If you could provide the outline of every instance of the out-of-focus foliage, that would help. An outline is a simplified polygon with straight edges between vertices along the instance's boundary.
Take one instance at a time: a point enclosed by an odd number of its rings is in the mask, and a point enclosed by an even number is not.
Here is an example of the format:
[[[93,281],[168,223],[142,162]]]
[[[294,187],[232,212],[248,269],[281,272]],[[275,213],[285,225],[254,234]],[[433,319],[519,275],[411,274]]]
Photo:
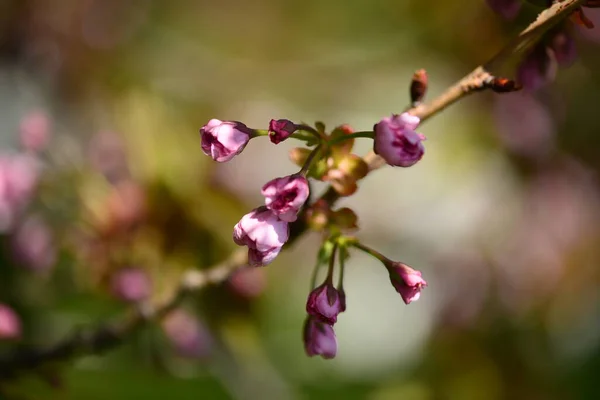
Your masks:
[[[271,118],[350,125],[361,131],[408,104],[408,86],[414,70],[427,68],[431,97],[492,55],[535,16],[535,7],[528,6],[515,22],[504,22],[480,1],[337,1],[281,1],[5,0],[0,3],[0,211],[1,242],[0,301],[10,312],[0,309],[0,356],[20,345],[50,346],[76,327],[121,316],[131,301],[159,300],[171,293],[185,267],[205,268],[225,258],[235,247],[230,238],[233,225],[260,201],[261,184],[296,170],[287,159],[288,141],[276,147],[257,138],[231,164],[217,165],[201,153],[198,129],[211,118],[235,119],[264,130]],[[305,357],[301,339],[310,271],[318,246],[317,237],[307,237],[267,267],[239,273],[223,285],[203,291],[162,322],[137,333],[116,350],[103,355],[81,357],[72,363],[49,365],[1,384],[1,395],[13,399],[173,399],[220,398],[469,399],[591,399],[600,397],[596,376],[600,363],[599,218],[600,120],[597,113],[600,88],[600,32],[571,27],[579,57],[571,67],[560,70],[554,83],[535,93],[478,94],[443,112],[421,128],[428,138],[424,160],[409,170],[386,168],[360,182],[358,193],[347,201],[359,215],[360,237],[391,257],[420,268],[429,284],[419,301],[405,307],[379,264],[356,253],[348,262],[346,290],[348,308],[337,323],[338,357],[330,361]],[[586,13],[600,24],[600,12]],[[360,141],[357,145],[365,153],[370,149]]]

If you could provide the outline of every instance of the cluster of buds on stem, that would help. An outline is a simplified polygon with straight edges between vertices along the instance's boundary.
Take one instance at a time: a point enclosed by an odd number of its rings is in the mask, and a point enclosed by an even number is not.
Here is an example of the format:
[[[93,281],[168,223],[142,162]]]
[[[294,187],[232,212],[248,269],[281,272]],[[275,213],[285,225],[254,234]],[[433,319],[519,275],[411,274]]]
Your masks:
[[[373,150],[392,166],[409,167],[421,160],[424,154],[423,135],[415,131],[421,121],[417,116],[405,112],[384,118],[374,125],[373,131],[356,132],[349,125],[340,125],[328,133],[324,124],[319,122],[312,126],[302,123],[298,124],[286,119],[271,120],[266,130],[249,128],[241,122],[212,119],[200,129],[202,151],[218,162],[228,162],[243,151],[252,138],[266,136],[275,145],[291,138],[306,142],[305,146],[292,149],[290,159],[301,168],[291,175],[276,178],[263,185],[261,193],[264,197],[264,203],[243,216],[233,229],[233,240],[238,246],[247,246],[249,266],[265,266],[276,258],[290,238],[290,225],[300,219],[311,229],[321,232],[325,240],[316,266],[329,265],[326,279],[318,286],[313,281],[306,305],[308,315],[304,328],[304,341],[306,353],[311,356],[320,355],[325,358],[334,358],[338,349],[333,327],[339,314],[346,310],[346,298],[343,286],[343,264],[348,255],[344,232],[357,229],[357,215],[348,207],[333,210],[325,197],[311,202],[309,178],[329,183],[338,196],[350,196],[358,190],[358,182],[368,174],[369,167],[365,160],[352,152],[356,138],[373,139]],[[392,282],[407,304],[417,299],[421,288],[426,284],[418,272],[403,264],[388,265]],[[416,73],[410,86],[411,104],[416,104],[424,98],[427,88],[427,75],[423,69]],[[340,263],[338,284],[333,285],[336,253]]]

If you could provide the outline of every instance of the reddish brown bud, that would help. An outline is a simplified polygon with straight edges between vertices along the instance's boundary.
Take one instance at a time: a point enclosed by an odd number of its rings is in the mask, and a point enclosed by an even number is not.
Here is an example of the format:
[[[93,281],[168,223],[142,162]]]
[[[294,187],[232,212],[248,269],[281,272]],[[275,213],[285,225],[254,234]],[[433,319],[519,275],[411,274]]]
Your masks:
[[[582,8],[577,8],[573,13],[571,17],[571,20],[578,25],[586,27],[588,29],[593,29],[594,27],[594,23],[586,17],[584,13]]]
[[[505,93],[510,92],[517,91],[522,89],[522,85],[512,80],[506,78],[498,77],[494,77],[488,85],[492,90],[498,93]]]
[[[411,83],[410,88],[410,97],[412,103],[417,103],[423,100],[427,91],[428,85],[428,77],[426,72],[423,68],[414,73]]]

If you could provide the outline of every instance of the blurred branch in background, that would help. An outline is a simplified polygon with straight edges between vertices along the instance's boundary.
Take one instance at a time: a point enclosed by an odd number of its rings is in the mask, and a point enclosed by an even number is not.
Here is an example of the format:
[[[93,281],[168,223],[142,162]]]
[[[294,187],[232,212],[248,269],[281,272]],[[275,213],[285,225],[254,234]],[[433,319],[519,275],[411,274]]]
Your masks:
[[[193,268],[183,273],[181,283],[167,300],[158,304],[139,303],[136,310],[116,322],[78,330],[53,346],[42,349],[26,347],[20,347],[0,360],[0,380],[9,379],[23,370],[35,369],[49,362],[66,360],[89,354],[103,353],[117,346],[133,333],[150,322],[159,320],[178,307],[187,296],[210,285],[222,283],[235,271],[245,266],[248,262],[246,252],[242,249],[233,253],[224,261],[204,271]],[[424,120],[434,116],[448,106],[470,94],[491,87],[491,83],[495,77],[488,72],[488,66],[495,65],[516,54],[521,54],[536,45],[546,32],[573,12],[584,1],[580,0],[569,0],[562,2],[557,2],[539,15],[537,19],[487,63],[479,67],[431,101],[414,106],[408,111]],[[384,165],[379,157],[370,152],[365,158],[369,165],[371,171],[379,168]],[[330,188],[320,198],[332,205],[340,197]],[[303,234],[306,229],[299,221],[292,228],[292,235],[290,243]]]

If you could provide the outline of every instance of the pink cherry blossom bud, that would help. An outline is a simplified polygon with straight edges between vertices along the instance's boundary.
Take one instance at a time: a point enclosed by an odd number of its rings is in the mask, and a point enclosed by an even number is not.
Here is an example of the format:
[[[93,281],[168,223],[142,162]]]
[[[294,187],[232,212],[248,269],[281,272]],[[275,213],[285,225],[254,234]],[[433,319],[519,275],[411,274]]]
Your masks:
[[[175,310],[166,316],[162,323],[162,327],[166,336],[171,342],[177,352],[183,357],[196,358],[204,358],[210,355],[211,350],[213,343],[212,337],[206,326],[193,315],[183,310]]]
[[[308,181],[302,174],[295,174],[293,175],[274,179],[264,185],[261,192],[265,199],[265,206],[282,220],[288,222],[294,222],[297,218],[297,214],[308,198],[309,194],[309,186]]]
[[[217,119],[212,119],[200,130],[201,136],[201,146],[204,153],[218,162],[227,162],[237,155],[242,152],[245,147],[252,136],[252,130],[242,123],[235,121],[221,121]]]
[[[309,294],[306,306],[306,310],[308,314],[330,325],[336,324],[338,314],[345,310],[345,295],[342,301],[342,295],[330,282],[326,282],[315,289]]]
[[[21,324],[20,319],[14,311],[8,306],[0,303],[0,340],[4,340],[13,339],[19,338],[21,334]]]
[[[486,0],[490,8],[495,12],[500,15],[504,18],[510,20],[514,19],[517,15],[521,7],[521,0]]]
[[[56,260],[56,249],[54,245],[52,232],[43,220],[35,216],[30,216],[21,224],[16,229],[12,238],[13,250],[16,261],[21,264],[26,268],[39,272],[47,270],[53,266]]]
[[[408,304],[419,299],[421,289],[427,285],[426,281],[421,276],[421,272],[415,270],[405,264],[399,262],[395,262],[390,265],[386,266],[388,270],[391,282],[396,290],[401,296],[404,302]]]
[[[277,144],[285,140],[298,129],[296,125],[290,121],[285,119],[275,120],[272,119],[269,124],[269,138],[273,144]]]
[[[112,293],[118,298],[127,302],[138,302],[146,299],[150,296],[152,284],[149,276],[143,269],[131,267],[129,268],[124,268],[118,271],[112,276],[111,285]]]
[[[393,166],[408,167],[412,166],[422,158],[424,154],[424,147],[422,143],[424,137],[413,130],[417,128],[420,121],[418,117],[406,113],[385,118],[374,126],[375,135],[374,144],[374,151],[384,159],[388,164]]]
[[[269,264],[277,256],[283,245],[289,238],[289,227],[287,222],[281,220],[270,210],[265,207],[260,207],[247,214],[234,226],[233,239],[235,243],[241,246],[245,245],[249,248],[248,256],[250,265],[255,266],[261,266]]]
[[[42,111],[35,111],[26,115],[21,121],[19,129],[21,145],[27,150],[34,152],[36,152],[44,150],[49,139],[50,133],[50,120],[46,113]]]
[[[331,359],[335,357],[337,352],[337,341],[335,333],[331,325],[322,322],[312,316],[308,316],[305,322],[303,333],[303,338],[305,351],[308,356],[312,356],[319,355],[325,359]]]
[[[517,70],[517,81],[526,89],[532,91],[539,89],[555,78],[557,67],[553,52],[543,45],[539,45],[523,59]]]

